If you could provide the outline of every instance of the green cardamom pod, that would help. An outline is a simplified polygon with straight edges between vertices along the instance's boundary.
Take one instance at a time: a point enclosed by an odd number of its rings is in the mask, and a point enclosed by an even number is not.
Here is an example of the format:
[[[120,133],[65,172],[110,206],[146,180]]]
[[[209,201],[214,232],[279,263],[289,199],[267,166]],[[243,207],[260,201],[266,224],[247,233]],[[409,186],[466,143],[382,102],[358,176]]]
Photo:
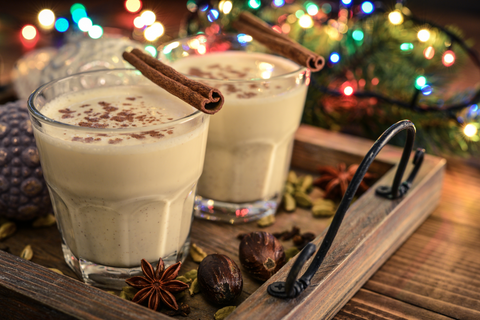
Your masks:
[[[55,216],[51,213],[47,215],[46,216],[37,218],[32,224],[32,226],[36,228],[41,227],[46,227],[54,225],[56,222]]]
[[[120,298],[131,301],[136,294],[139,290],[133,287],[129,286],[124,286],[122,289],[122,290],[119,295]]]
[[[31,245],[27,245],[22,251],[20,255],[20,257],[26,260],[31,260],[33,257],[33,251],[31,247]]]
[[[214,319],[217,320],[222,320],[224,319],[232,313],[236,308],[236,306],[228,306],[218,310],[214,315]]]
[[[295,188],[293,184],[289,182],[287,182],[285,186],[285,193],[293,194],[295,192]]]
[[[191,282],[197,278],[198,271],[196,270],[198,269],[193,269],[184,274],[184,278],[185,277],[191,281],[189,282]]]
[[[192,243],[190,247],[190,254],[194,262],[200,263],[207,255],[203,250],[194,243]]]
[[[314,217],[328,217],[334,215],[336,211],[336,207],[334,202],[330,200],[326,199],[318,199],[314,201],[313,206],[311,210]]]
[[[296,202],[293,196],[289,193],[285,193],[283,196],[283,198],[284,210],[287,212],[292,212],[296,210]]]
[[[2,240],[10,236],[15,233],[16,229],[16,224],[13,222],[12,222],[9,221],[2,224],[1,223],[0,230],[0,240]]]
[[[190,289],[188,289],[191,296],[200,292],[200,288],[197,277],[195,278],[189,288]]]
[[[297,182],[297,176],[295,172],[294,171],[290,171],[288,174],[287,181],[293,185],[295,185]]]
[[[179,276],[174,280],[177,280],[183,282],[187,284],[190,284],[192,281],[192,279],[190,279],[184,276]]]
[[[264,228],[262,227],[267,227],[274,224],[275,222],[275,215],[273,214],[266,216],[258,220],[257,223],[258,226]]]
[[[291,248],[286,250],[285,251],[285,257],[287,262],[296,255],[300,252],[298,248],[294,247]]]
[[[300,191],[302,185],[305,178],[305,176],[301,176],[297,178],[297,181],[294,186],[296,191]]]
[[[299,189],[299,191],[306,193],[309,193],[311,190],[313,186],[313,177],[310,175],[305,175],[301,185]]]
[[[294,197],[296,201],[297,204],[301,207],[303,207],[308,208],[312,206],[312,201],[310,197],[305,193],[300,191],[296,191],[298,192],[295,192]]]

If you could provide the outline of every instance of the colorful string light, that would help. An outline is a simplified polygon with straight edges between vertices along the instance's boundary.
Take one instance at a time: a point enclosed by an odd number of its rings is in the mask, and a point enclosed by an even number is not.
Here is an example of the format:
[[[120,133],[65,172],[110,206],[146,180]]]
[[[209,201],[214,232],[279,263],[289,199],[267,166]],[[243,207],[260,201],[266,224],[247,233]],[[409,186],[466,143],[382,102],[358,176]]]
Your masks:
[[[430,38],[431,35],[429,30],[425,29],[420,29],[417,34],[417,38],[422,42],[427,42]]]
[[[261,1],[259,0],[248,0],[248,6],[253,9],[257,9],[260,8],[261,4]]]
[[[313,19],[308,15],[302,15],[298,21],[298,22],[301,27],[305,29],[311,28],[314,24]]]
[[[126,10],[132,13],[135,13],[139,11],[142,7],[142,2],[139,0],[126,0],[125,2],[125,6]]]
[[[78,27],[81,31],[86,32],[88,32],[93,25],[92,21],[91,19],[87,17],[82,17],[78,22]]]
[[[399,25],[403,23],[404,19],[403,20],[403,15],[399,10],[395,10],[395,11],[390,12],[388,16],[389,21],[394,25]]]
[[[416,78],[415,83],[415,87],[420,90],[425,87],[427,83],[427,79],[424,76],[420,76]]]
[[[55,22],[55,15],[53,11],[49,9],[43,9],[45,10],[41,10],[38,15],[38,20],[41,27],[48,29],[53,27]]]
[[[98,39],[102,37],[103,33],[103,29],[101,26],[97,25],[93,25],[88,31],[88,35],[93,39]]]
[[[477,127],[475,125],[471,124],[467,124],[464,128],[464,134],[468,137],[472,137],[476,135],[478,131]]]
[[[156,17],[155,13],[149,10],[146,10],[142,12],[140,16],[144,25],[146,26],[150,26],[151,25],[155,22],[156,18]]]
[[[430,46],[426,48],[423,53],[425,58],[429,60],[433,58],[435,54],[435,50],[433,46]]]
[[[334,64],[338,63],[340,60],[340,55],[336,52],[332,52],[329,58],[330,62],[332,62]]]
[[[374,11],[374,7],[373,3],[369,1],[366,1],[362,3],[361,8],[362,10],[365,14],[369,14],[373,12]]]
[[[62,32],[62,33],[67,31],[70,25],[67,19],[63,18],[58,18],[55,23],[55,28],[58,32]]]
[[[32,25],[27,25],[23,27],[21,33],[23,38],[27,40],[31,40],[35,39],[37,35],[37,31],[35,27]]]
[[[455,62],[456,58],[454,52],[451,50],[446,50],[442,56],[442,62],[445,67],[449,67],[453,65]]]

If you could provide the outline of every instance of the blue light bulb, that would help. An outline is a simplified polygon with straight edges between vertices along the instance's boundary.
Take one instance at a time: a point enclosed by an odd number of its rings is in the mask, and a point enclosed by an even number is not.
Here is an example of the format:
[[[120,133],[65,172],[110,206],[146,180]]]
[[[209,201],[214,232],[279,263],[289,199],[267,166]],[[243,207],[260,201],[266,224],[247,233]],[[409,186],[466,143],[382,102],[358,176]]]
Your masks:
[[[374,10],[374,6],[371,2],[367,1],[366,1],[362,3],[361,8],[364,13],[369,14],[373,12]]]
[[[330,55],[330,61],[335,64],[339,62],[340,60],[340,55],[338,53],[334,52]]]

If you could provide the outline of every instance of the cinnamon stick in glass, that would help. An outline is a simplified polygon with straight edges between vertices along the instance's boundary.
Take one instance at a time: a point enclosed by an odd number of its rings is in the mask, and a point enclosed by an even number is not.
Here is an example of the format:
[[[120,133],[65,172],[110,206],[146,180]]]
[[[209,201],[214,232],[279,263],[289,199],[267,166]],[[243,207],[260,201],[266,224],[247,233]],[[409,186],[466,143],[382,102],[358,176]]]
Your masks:
[[[323,57],[313,52],[286,36],[275,31],[265,22],[248,12],[245,11],[240,13],[237,19],[233,22],[233,26],[240,32],[251,35],[255,40],[261,43],[271,50],[301,65],[305,66],[314,72],[321,70],[324,67],[325,61]]]
[[[201,111],[208,114],[213,114],[219,111],[222,107],[224,102],[224,98],[221,92],[217,89],[196,81],[189,79],[171,67],[164,64],[158,60],[138,49],[134,49],[130,52],[124,52],[122,57],[140,71],[143,75],[156,84],[177,97]]]

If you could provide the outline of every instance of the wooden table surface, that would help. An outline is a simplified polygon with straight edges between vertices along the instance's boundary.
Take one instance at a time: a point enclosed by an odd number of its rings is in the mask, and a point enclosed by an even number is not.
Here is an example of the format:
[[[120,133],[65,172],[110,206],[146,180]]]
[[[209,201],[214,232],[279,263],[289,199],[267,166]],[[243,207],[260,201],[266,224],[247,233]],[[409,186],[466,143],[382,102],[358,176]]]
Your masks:
[[[417,230],[337,314],[334,319],[480,319],[480,212],[479,208],[480,192],[480,168],[455,160],[448,160],[440,204],[431,215]]]

